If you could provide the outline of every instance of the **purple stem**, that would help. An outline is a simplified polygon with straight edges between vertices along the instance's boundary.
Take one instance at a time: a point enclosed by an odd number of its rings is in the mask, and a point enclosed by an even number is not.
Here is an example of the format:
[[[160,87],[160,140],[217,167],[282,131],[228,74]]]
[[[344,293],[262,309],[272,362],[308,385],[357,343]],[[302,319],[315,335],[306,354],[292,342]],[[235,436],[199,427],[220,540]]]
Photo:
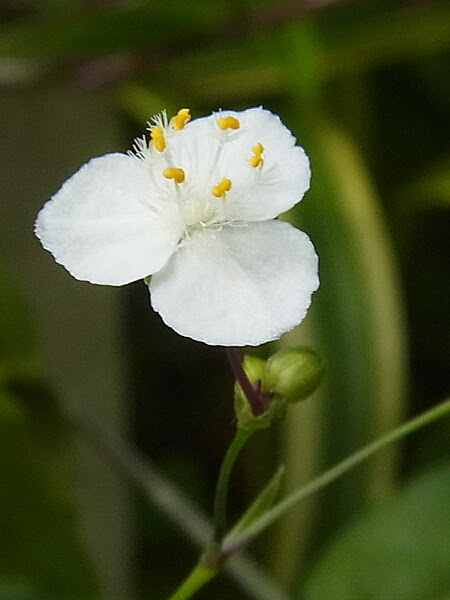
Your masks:
[[[260,393],[260,385],[253,386],[249,380],[243,368],[240,356],[236,348],[232,347],[226,347],[225,351],[232,370],[237,381],[241,387],[251,407],[254,416],[258,416],[264,412],[264,408]]]

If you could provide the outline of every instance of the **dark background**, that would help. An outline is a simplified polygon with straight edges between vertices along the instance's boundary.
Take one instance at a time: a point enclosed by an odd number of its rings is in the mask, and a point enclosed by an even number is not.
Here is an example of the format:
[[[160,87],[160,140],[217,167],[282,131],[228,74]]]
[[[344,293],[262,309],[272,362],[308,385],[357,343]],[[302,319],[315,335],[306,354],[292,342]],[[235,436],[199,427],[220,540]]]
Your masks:
[[[222,351],[176,336],[149,307],[147,290],[142,281],[118,290],[75,281],[43,251],[32,230],[36,213],[62,182],[92,156],[129,149],[152,115],[166,108],[170,115],[187,105],[196,117],[221,108],[240,109],[261,104],[278,113],[310,156],[313,174],[311,191],[286,218],[309,233],[320,256],[321,287],[306,320],[277,344],[251,351],[264,356],[280,345],[311,344],[328,362],[326,381],[313,398],[289,410],[286,421],[254,438],[239,460],[231,483],[230,514],[237,517],[282,461],[286,466],[285,490],[290,490],[404,419],[435,404],[448,393],[449,333],[448,311],[449,103],[449,4],[444,2],[316,2],[260,0],[51,1],[0,2],[0,598],[6,600],[130,600],[166,598],[195,562],[198,549],[115,467],[107,453],[95,449],[75,417],[80,415],[125,437],[210,514],[216,475],[233,430],[232,379]],[[448,420],[425,429],[379,455],[293,511],[249,548],[257,561],[292,598],[413,600],[446,598],[450,587],[445,529],[449,526],[444,500],[449,493]],[[199,594],[198,598],[259,598],[225,574]]]

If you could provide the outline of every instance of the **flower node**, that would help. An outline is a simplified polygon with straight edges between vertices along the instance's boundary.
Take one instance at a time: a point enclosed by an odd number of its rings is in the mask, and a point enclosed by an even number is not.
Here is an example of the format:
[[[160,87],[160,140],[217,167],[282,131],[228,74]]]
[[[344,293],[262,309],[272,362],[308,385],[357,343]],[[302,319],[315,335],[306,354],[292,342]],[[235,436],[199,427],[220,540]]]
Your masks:
[[[222,179],[217,185],[213,186],[211,191],[212,195],[218,198],[223,197],[224,197],[226,192],[227,192],[231,189],[232,183],[230,179],[226,178],[222,178]]]
[[[150,134],[150,138],[156,150],[160,152],[164,151],[165,147],[166,147],[166,143],[164,135],[163,128],[159,126],[151,128]]]
[[[167,167],[163,172],[163,176],[167,179],[174,179],[174,181],[178,184],[183,183],[185,180],[185,173],[183,169],[176,167]]]
[[[232,129],[236,130],[240,128],[240,123],[238,119],[234,117],[230,116],[226,116],[228,117],[223,117],[219,118],[217,122],[220,129],[223,130]]]
[[[191,118],[190,109],[184,108],[179,110],[177,114],[171,120],[171,125],[173,129],[178,130],[182,130],[186,124]]]

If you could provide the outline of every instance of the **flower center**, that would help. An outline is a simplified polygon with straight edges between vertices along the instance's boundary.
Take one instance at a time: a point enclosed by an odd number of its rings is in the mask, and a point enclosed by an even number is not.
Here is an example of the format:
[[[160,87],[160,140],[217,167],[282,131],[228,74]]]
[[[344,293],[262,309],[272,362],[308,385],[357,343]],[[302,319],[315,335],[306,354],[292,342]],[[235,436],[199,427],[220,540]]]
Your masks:
[[[211,181],[209,191],[198,189],[194,178],[179,165],[173,164],[174,158],[171,151],[173,137],[183,130],[191,118],[189,109],[182,108],[169,120],[165,111],[153,118],[149,125],[150,135],[149,148],[156,150],[162,160],[161,173],[164,178],[173,182],[174,189],[180,218],[185,228],[185,234],[181,243],[193,234],[205,231],[205,229],[216,230],[221,228],[227,221],[227,194],[232,188],[232,181],[227,177],[223,177],[219,180]],[[235,139],[241,128],[240,120],[234,116],[233,115],[218,116],[215,120],[219,142],[215,155],[211,162],[214,166],[211,172],[211,178],[217,171],[217,167],[220,163],[223,148],[225,144]],[[249,169],[249,176],[251,170],[260,171],[264,164],[263,154],[265,149],[261,143],[257,142],[250,148],[245,162],[254,169]],[[145,158],[145,140],[137,144],[138,155]]]
[[[202,198],[194,198],[192,199],[186,199],[180,207],[180,212],[186,227],[187,233],[194,231],[200,231],[213,225],[220,225],[220,218],[218,208],[213,202],[209,202]]]

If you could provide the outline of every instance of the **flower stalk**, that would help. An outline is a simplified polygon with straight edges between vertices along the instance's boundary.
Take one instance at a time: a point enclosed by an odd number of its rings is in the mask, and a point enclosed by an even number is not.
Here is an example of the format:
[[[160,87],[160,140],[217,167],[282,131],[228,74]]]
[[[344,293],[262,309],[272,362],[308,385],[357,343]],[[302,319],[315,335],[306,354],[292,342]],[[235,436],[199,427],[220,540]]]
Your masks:
[[[214,526],[213,540],[216,544],[221,542],[226,532],[226,512],[229,481],[233,466],[240,451],[252,434],[253,430],[238,428],[223,460],[219,475],[215,493],[213,526]]]
[[[252,409],[253,415],[256,416],[261,415],[264,411],[264,407],[260,392],[261,388],[260,381],[258,385],[253,385],[250,381],[242,366],[242,363],[237,349],[233,347],[227,347],[225,351],[232,370],[237,381],[241,387]]]
[[[191,572],[185,580],[169,599],[170,600],[188,600],[209,581],[216,575],[216,571],[200,564],[198,564]]]

